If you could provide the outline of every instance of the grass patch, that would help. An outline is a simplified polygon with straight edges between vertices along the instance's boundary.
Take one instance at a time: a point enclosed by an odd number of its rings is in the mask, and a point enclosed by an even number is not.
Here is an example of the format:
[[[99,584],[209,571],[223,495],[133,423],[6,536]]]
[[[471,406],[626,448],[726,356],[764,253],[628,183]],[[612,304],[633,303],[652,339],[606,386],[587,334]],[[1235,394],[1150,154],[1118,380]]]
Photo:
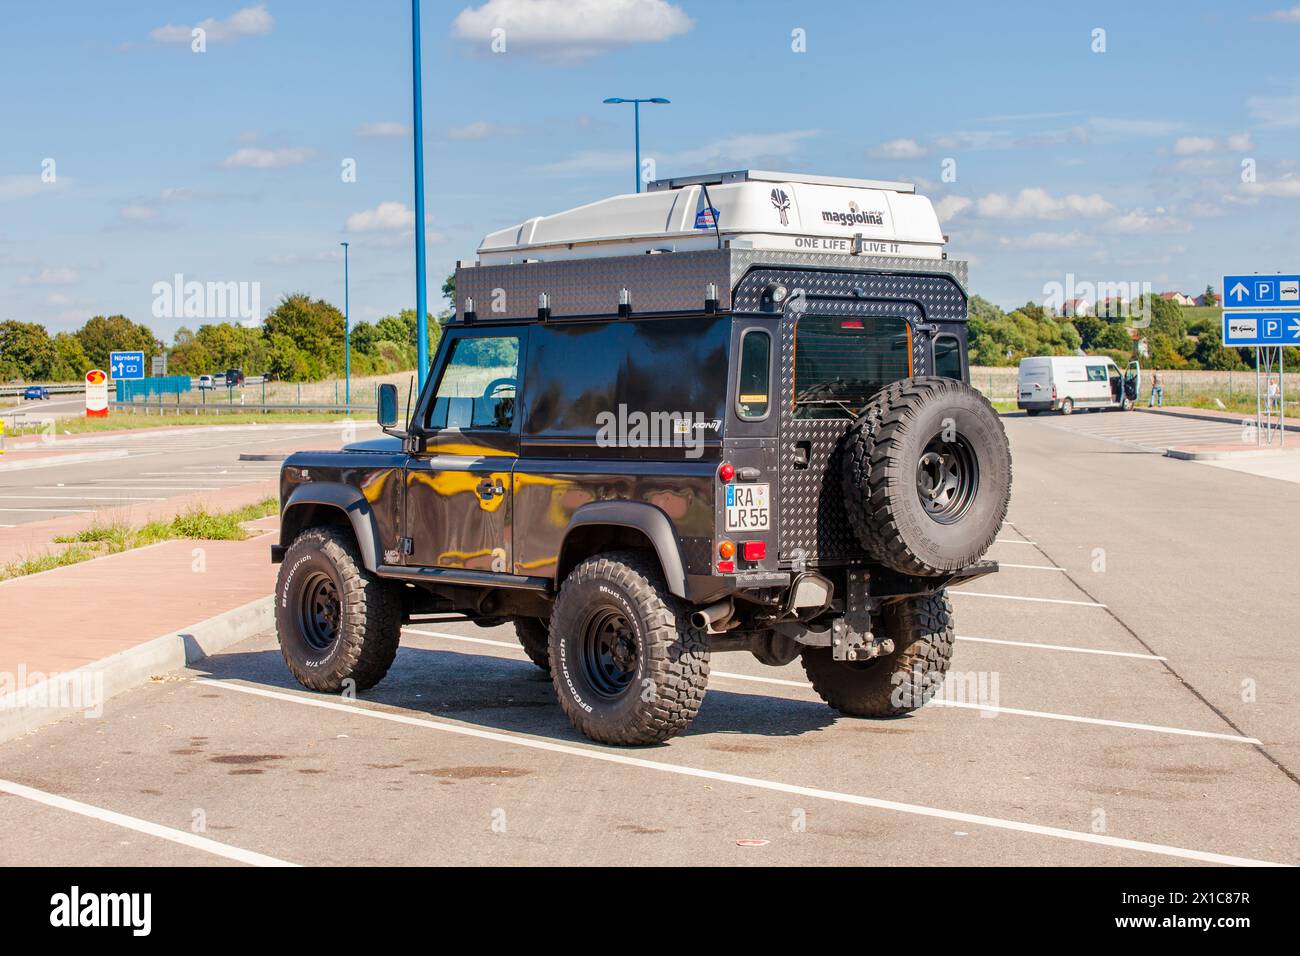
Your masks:
[[[236,541],[250,537],[241,524],[278,513],[278,501],[274,498],[267,499],[227,512],[213,513],[201,508],[191,510],[165,521],[154,521],[135,529],[121,523],[91,526],[75,534],[56,537],[53,543],[69,545],[66,549],[46,553],[0,567],[0,580],[31,574],[170,540],[184,539]]]
[[[182,426],[240,425],[257,424],[300,424],[346,422],[369,424],[374,421],[373,415],[349,416],[339,413],[314,412],[240,413],[207,413],[175,415],[165,415],[115,412],[104,418],[67,417],[54,420],[52,428],[39,418],[28,418],[17,414],[6,419],[7,434],[13,436],[27,434],[78,434],[122,430],[168,428]]]

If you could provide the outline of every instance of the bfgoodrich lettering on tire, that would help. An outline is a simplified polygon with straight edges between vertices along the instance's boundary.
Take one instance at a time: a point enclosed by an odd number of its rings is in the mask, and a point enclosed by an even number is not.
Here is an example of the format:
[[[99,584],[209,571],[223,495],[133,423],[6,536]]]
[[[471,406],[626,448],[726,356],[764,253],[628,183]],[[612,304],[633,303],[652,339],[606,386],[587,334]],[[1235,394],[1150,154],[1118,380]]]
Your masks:
[[[1011,484],[1011,461],[1007,439],[997,412],[980,393],[958,380],[936,377],[916,377],[891,384],[873,396],[845,438],[843,485],[846,510],[859,542],[872,557],[895,570],[913,575],[938,575],[964,568],[978,560],[992,544],[1006,516]]]
[[[351,535],[337,528],[313,528],[301,532],[288,549],[278,575],[275,610],[278,638],[284,659],[293,676],[306,688],[326,692],[340,692],[350,686],[357,690],[367,689],[383,678],[394,660],[400,637],[401,605],[391,585],[367,573]]]
[[[849,716],[880,717],[898,716],[918,709],[938,692],[950,664],[954,637],[950,605],[945,592],[886,605],[878,622],[885,636],[893,640],[895,647],[893,654],[864,661],[835,661],[829,648],[807,648],[802,655],[803,667],[816,692],[832,707]]]
[[[643,552],[624,551],[595,556],[579,564],[565,579],[551,614],[549,647],[552,678],[560,704],[575,727],[591,739],[605,743],[630,745],[659,743],[685,730],[698,711],[707,686],[709,654],[705,633],[690,626],[687,613],[669,592],[655,560]]]

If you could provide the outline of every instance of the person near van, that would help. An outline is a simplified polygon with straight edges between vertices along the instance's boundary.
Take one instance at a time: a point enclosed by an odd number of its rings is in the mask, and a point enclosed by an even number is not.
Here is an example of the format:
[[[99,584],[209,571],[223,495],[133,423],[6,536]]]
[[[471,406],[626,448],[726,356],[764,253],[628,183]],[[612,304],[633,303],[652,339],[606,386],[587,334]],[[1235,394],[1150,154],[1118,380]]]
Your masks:
[[[1268,385],[1267,392],[1267,409],[1270,414],[1280,405],[1280,387],[1277,380],[1271,380]]]
[[[1163,380],[1162,375],[1158,372],[1154,372],[1152,376],[1152,382],[1149,400],[1148,407],[1158,406],[1163,407]]]

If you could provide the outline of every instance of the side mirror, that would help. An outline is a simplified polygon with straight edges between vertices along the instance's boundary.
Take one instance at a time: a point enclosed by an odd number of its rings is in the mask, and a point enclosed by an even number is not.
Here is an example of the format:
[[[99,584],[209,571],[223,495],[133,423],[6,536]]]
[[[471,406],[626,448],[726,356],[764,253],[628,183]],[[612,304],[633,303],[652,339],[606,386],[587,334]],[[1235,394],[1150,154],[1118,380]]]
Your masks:
[[[393,428],[397,425],[399,417],[399,411],[398,392],[395,384],[386,383],[379,386],[377,401],[377,420],[379,425],[385,429]]]

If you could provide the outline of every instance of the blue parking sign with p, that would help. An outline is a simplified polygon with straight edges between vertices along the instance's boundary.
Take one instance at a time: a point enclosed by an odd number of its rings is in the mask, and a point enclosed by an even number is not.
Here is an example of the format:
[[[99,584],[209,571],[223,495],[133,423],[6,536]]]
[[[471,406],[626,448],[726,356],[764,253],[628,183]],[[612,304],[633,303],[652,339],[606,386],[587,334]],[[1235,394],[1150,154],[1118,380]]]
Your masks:
[[[144,351],[119,351],[110,353],[110,376],[115,380],[124,380],[141,379],[145,378],[144,365]]]

